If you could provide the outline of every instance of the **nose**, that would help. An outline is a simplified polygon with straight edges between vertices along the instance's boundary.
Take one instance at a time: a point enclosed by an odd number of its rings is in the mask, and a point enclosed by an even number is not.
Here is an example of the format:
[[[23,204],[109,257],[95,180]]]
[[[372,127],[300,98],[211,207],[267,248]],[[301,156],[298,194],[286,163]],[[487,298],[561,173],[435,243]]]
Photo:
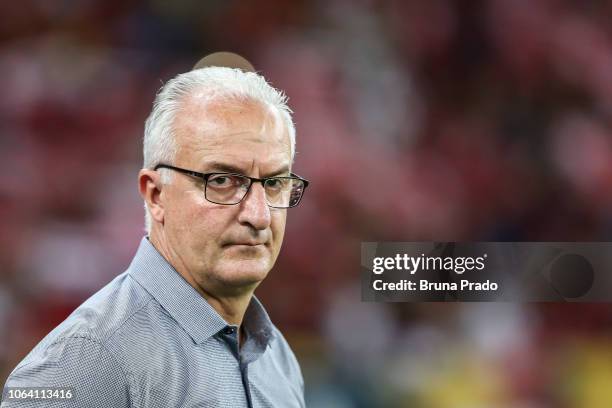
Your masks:
[[[265,191],[261,183],[254,182],[249,191],[240,204],[240,210],[238,220],[241,224],[247,224],[258,230],[263,230],[269,227],[271,222],[271,218],[270,209],[267,203]]]

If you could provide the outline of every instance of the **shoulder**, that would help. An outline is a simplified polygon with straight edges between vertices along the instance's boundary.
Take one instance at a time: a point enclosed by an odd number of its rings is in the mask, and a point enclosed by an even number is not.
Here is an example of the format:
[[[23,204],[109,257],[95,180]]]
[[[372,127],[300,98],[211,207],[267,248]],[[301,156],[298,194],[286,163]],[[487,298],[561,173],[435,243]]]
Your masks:
[[[132,375],[123,355],[127,350],[122,350],[123,346],[130,348],[115,335],[121,331],[133,331],[135,326],[145,326],[154,314],[149,309],[153,307],[152,296],[126,272],[118,276],[84,302],[59,325],[43,338],[25,358],[16,367],[7,380],[7,386],[72,386],[87,394],[90,390],[95,394],[111,394],[126,397]],[[106,406],[114,406],[114,402],[110,401]]]
[[[35,354],[50,344],[60,342],[65,339],[76,338],[86,338],[98,341],[103,344],[107,342],[117,330],[129,323],[133,316],[144,310],[152,298],[126,271],[118,276],[85,301],[78,307],[61,323],[46,336],[34,349],[31,354]]]
[[[61,323],[42,339],[26,357],[17,365],[16,370],[24,366],[31,366],[53,364],[70,367],[70,358],[93,357],[93,355],[80,356],[79,353],[92,353],[98,355],[108,354],[113,345],[115,332],[130,325],[135,316],[143,313],[151,302],[152,297],[126,272],[118,276],[88,299],[77,308]]]
[[[6,383],[6,387],[60,387],[73,390],[74,398],[66,401],[66,404],[75,404],[86,407],[103,406],[129,406],[130,396],[130,375],[119,361],[104,346],[99,340],[85,334],[75,334],[69,337],[62,338],[50,343],[41,353],[21,363],[10,375]]]

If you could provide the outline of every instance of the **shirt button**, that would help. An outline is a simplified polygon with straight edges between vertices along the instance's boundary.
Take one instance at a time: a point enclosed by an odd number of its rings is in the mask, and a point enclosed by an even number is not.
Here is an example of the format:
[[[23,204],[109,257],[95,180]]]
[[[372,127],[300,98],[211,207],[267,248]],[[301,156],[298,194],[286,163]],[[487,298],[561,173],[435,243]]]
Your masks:
[[[227,335],[231,335],[235,333],[235,328],[231,327],[226,327],[224,331],[225,334]]]

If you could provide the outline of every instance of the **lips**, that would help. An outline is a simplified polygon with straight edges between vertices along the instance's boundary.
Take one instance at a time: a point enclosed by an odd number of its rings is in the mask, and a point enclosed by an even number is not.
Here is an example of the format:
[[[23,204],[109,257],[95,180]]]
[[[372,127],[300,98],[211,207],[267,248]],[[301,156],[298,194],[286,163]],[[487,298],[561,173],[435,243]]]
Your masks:
[[[270,235],[265,231],[260,231],[260,233],[251,235],[252,234],[239,234],[231,235],[223,239],[221,246],[223,247],[240,246],[249,247],[268,246],[271,244]]]
[[[266,241],[238,241],[236,242],[230,242],[224,245],[225,246],[249,246],[253,247],[262,245],[266,245]]]

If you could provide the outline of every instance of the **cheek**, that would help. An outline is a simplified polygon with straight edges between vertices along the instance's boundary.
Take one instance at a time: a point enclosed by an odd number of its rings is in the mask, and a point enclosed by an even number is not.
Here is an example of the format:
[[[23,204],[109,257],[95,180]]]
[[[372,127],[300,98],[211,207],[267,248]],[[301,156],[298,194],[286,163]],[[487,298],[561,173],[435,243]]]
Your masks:
[[[195,233],[203,223],[209,221],[211,217],[207,215],[207,209],[203,198],[195,197],[186,200],[186,205],[182,208],[177,210],[182,213],[181,214],[182,221],[184,222],[184,227],[187,232],[191,230]]]
[[[173,229],[187,232],[193,224],[201,220],[201,212],[203,208],[203,199],[193,192],[184,192],[181,194],[174,194],[169,205],[168,222],[173,225]]]
[[[167,222],[169,229],[180,240],[192,247],[202,247],[204,243],[212,239],[214,241],[217,234],[222,228],[223,219],[211,206],[200,191],[192,191],[188,190],[172,196],[172,201],[168,208]]]
[[[271,228],[275,245],[277,251],[279,250],[283,240],[286,222],[286,211],[281,211],[273,213],[272,212]]]

